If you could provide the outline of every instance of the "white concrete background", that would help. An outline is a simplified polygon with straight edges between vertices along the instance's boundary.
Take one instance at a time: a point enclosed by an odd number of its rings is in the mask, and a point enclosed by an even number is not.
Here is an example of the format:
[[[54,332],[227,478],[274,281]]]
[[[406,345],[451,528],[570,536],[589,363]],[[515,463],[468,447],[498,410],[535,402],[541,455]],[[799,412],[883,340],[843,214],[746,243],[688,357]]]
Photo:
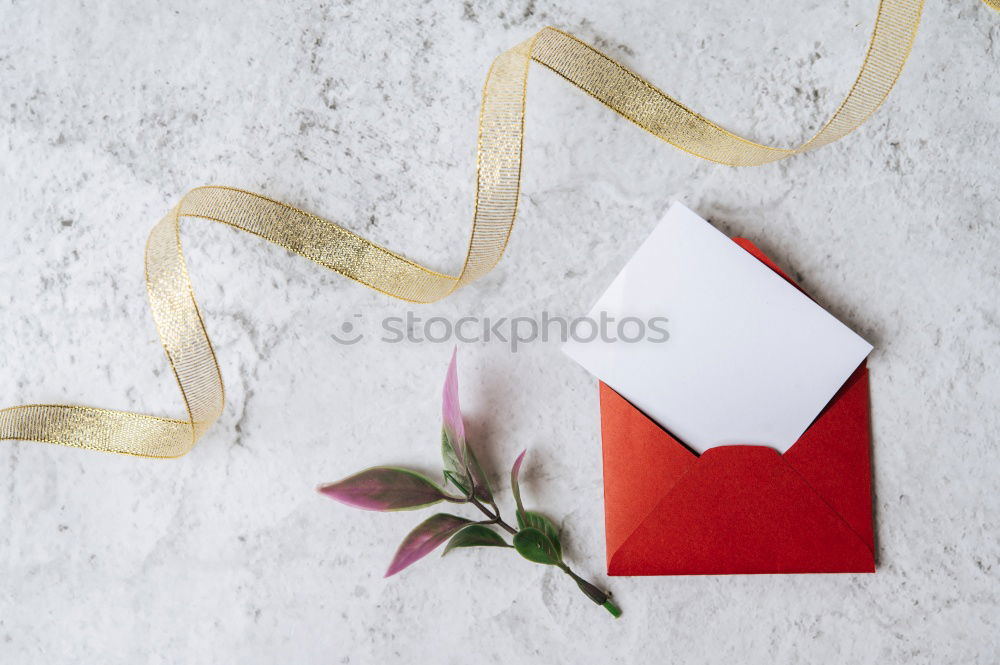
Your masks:
[[[161,463],[25,442],[0,445],[0,663],[699,663],[995,663],[1000,660],[997,413],[1000,99],[1000,17],[975,0],[930,1],[913,58],[886,106],[860,132],[822,151],[771,166],[738,170],[699,161],[651,138],[544,70],[532,69],[521,220],[506,259],[491,277],[420,315],[579,314],[590,304],[673,198],[680,198],[727,231],[754,239],[828,308],[877,345],[871,363],[879,573],[872,576],[788,576],[615,579],[609,582],[626,614],[618,623],[587,602],[561,575],[494,550],[430,558],[390,581],[380,577],[396,545],[418,515],[358,513],[316,495],[313,487],[377,462],[435,470],[440,388],[449,346],[363,342],[341,347],[330,336],[346,320],[376,329],[380,317],[413,311],[244,234],[197,221],[184,227],[190,265],[226,378],[230,402],[221,421],[188,457]],[[799,3],[554,0],[490,2],[3,2],[0,9],[0,404],[64,401],[179,415],[182,408],[147,312],[141,250],[149,227],[190,187],[210,183],[237,185],[310,209],[443,270],[459,267],[470,217],[477,96],[490,58],[548,23],[565,28],[629,64],[697,110],[756,139],[791,144],[805,137],[832,112],[853,79],[871,28],[875,0]],[[512,353],[500,343],[462,345],[461,375],[470,431],[508,501],[505,472],[517,451],[528,446],[524,491],[532,504],[557,517],[576,568],[598,578],[604,565],[597,397],[594,381],[549,343]]]

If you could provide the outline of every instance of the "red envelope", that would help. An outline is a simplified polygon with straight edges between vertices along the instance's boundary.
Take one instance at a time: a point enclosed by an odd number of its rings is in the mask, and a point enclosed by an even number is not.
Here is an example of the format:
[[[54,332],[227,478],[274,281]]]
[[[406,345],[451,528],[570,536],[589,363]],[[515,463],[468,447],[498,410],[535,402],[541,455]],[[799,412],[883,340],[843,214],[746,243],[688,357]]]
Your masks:
[[[868,374],[864,362],[795,444],[782,455],[770,447],[735,445],[715,447],[698,456],[604,383],[600,383],[608,574],[619,576],[654,575],[875,572],[871,487]],[[737,243],[782,276],[790,280],[748,240],[736,239]]]

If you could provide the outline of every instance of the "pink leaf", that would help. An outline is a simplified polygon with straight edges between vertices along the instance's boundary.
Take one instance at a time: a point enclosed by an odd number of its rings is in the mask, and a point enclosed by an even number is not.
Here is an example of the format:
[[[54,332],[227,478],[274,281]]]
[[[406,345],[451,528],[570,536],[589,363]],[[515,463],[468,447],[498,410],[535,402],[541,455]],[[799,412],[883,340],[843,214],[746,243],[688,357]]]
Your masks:
[[[460,464],[465,465],[465,431],[459,402],[457,368],[457,346],[451,358],[443,390],[443,425],[445,434],[449,439]]]
[[[384,511],[413,509],[431,505],[445,498],[444,493],[433,481],[418,473],[405,469],[390,467],[373,467],[335,483],[322,486],[318,488],[320,492],[342,503],[367,510]]]
[[[524,512],[519,489],[519,474],[522,463],[527,451],[525,448],[517,457],[512,467],[511,474],[511,485],[517,508],[518,513],[520,514]]]
[[[472,523],[470,520],[447,514],[435,514],[420,524],[408,534],[400,545],[385,575],[387,577],[394,575],[428,554],[464,527]]]

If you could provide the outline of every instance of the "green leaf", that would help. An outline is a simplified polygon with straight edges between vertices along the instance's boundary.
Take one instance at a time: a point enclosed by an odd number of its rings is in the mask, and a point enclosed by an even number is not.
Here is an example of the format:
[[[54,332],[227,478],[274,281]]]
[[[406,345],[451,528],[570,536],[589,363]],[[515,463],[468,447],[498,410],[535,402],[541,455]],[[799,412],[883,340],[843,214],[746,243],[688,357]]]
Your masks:
[[[469,494],[469,491],[466,485],[461,482],[456,476],[455,472],[445,470],[443,474],[447,482],[451,482],[466,498]]]
[[[540,530],[531,527],[520,530],[514,537],[513,542],[515,548],[521,556],[530,561],[537,563],[549,565],[556,565],[561,562],[561,558],[556,548],[546,535]]]
[[[522,464],[527,451],[525,450],[519,454],[514,463],[511,472],[511,485],[517,509],[516,514],[517,523],[520,529],[531,528],[536,529],[544,534],[554,549],[557,561],[562,559],[561,543],[559,537],[559,531],[550,519],[539,513],[525,510],[522,502],[519,485],[519,476]]]
[[[469,466],[469,471],[473,479],[476,498],[487,503],[493,503],[493,498],[492,491],[487,477],[474,452],[473,448],[467,442],[466,450]]]
[[[442,458],[444,465],[444,475],[449,480],[467,496],[470,492],[470,488],[472,484],[464,463],[460,458],[455,447],[455,443],[449,434],[447,426],[442,428],[441,448]]]
[[[359,508],[378,511],[409,510],[432,505],[447,497],[433,481],[414,471],[393,467],[373,467],[337,482],[319,487],[320,492],[338,501]]]
[[[468,466],[461,459],[456,447],[457,442],[452,437],[447,426],[442,428],[441,452],[444,465],[444,476],[450,481],[467,497],[470,493],[470,487],[474,487],[476,498],[490,504],[493,500],[491,488],[485,473],[471,446],[466,443],[464,449]]]
[[[474,524],[464,528],[453,536],[448,543],[442,555],[443,556],[456,548],[489,546],[487,547],[510,547],[498,533],[484,525]]]
[[[552,543],[560,560],[562,556],[561,543],[559,537],[559,530],[549,518],[539,513],[531,511],[522,510],[517,512],[517,521],[519,529],[530,528],[534,528],[542,532]]]

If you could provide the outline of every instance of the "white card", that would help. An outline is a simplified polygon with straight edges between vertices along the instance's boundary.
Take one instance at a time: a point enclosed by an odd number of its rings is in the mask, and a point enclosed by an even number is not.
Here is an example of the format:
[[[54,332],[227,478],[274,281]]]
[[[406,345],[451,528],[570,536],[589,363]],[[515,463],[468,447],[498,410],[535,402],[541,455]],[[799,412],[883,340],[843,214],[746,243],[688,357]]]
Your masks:
[[[607,338],[584,341],[589,335],[582,333],[564,343],[563,351],[698,454],[713,446],[740,444],[771,446],[781,452],[790,448],[869,353],[873,347],[788,282],[686,207],[676,202],[587,316],[597,323],[606,317]],[[647,334],[638,342],[621,341],[617,325],[626,317],[635,317],[646,324]],[[639,323],[631,319],[621,330],[625,339],[638,338]],[[651,327],[666,330],[666,334],[650,332],[648,322],[654,317],[663,317]]]

